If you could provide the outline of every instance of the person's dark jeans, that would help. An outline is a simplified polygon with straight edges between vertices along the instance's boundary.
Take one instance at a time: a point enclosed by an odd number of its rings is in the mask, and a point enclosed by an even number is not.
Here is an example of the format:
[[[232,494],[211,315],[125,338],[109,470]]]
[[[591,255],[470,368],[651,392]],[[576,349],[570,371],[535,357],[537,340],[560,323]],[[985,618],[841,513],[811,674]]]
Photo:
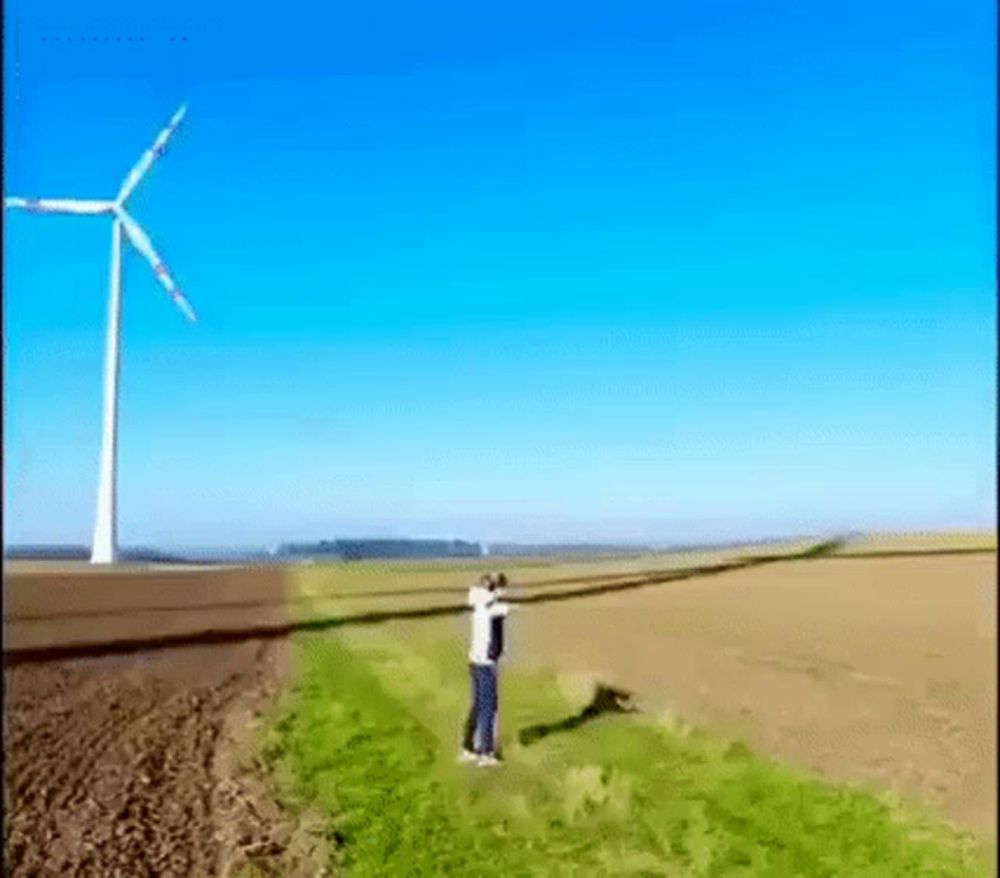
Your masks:
[[[497,669],[495,665],[479,665],[470,663],[471,704],[465,727],[463,746],[465,750],[483,754],[494,754],[494,727],[498,704],[498,690]]]

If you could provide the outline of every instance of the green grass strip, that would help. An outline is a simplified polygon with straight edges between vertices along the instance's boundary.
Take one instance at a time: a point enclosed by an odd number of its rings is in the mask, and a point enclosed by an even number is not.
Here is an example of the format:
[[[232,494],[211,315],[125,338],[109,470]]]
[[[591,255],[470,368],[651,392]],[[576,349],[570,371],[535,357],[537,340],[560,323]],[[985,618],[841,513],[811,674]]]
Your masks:
[[[337,852],[337,870],[347,875],[506,875],[863,876],[976,876],[989,874],[971,839],[928,819],[919,818],[865,792],[822,783],[756,757],[745,748],[642,717],[611,715],[526,746],[517,745],[514,732],[528,723],[561,719],[583,705],[569,705],[553,676],[505,670],[502,685],[507,763],[495,771],[455,766],[457,732],[465,706],[467,680],[453,644],[383,634],[310,636],[297,643],[298,678],[268,731],[262,753],[274,771],[285,805],[313,809],[326,817]]]

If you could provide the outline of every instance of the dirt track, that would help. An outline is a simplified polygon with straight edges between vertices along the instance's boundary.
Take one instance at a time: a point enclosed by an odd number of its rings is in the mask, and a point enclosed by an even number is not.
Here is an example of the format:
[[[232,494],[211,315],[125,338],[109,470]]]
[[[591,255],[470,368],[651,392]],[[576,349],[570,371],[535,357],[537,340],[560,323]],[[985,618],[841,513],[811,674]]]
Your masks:
[[[65,661],[32,661],[5,668],[4,753],[4,845],[5,875],[180,876],[221,875],[243,853],[277,854],[283,845],[274,822],[257,815],[265,803],[252,803],[231,770],[230,748],[234,719],[243,726],[278,682],[286,662],[283,642],[252,640],[237,644],[145,651],[123,656]],[[191,573],[161,582],[159,589],[139,588],[135,576],[20,577],[5,583],[5,612],[27,617],[108,609],[108,614],[77,617],[70,623],[49,619],[44,630],[51,638],[64,638],[69,623],[77,638],[154,635],[164,629],[147,613],[133,609],[137,602],[173,602],[190,607],[194,590],[201,604],[218,604],[242,582],[245,592],[265,599],[254,611],[256,620],[280,622],[283,614],[281,580],[277,573]],[[5,644],[44,644],[37,622],[20,622],[8,615],[5,619]],[[62,593],[69,599],[53,607],[53,595]],[[169,625],[193,619],[182,611]]]

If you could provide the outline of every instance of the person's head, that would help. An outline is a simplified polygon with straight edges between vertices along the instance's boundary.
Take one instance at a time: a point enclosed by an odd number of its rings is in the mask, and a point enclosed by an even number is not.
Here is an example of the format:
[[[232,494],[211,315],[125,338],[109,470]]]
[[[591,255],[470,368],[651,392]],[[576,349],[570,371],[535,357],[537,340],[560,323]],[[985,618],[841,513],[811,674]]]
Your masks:
[[[479,581],[478,583],[480,587],[491,591],[495,589],[494,576],[490,573],[484,573],[479,577]]]
[[[486,588],[492,593],[496,593],[506,585],[506,578],[503,574],[495,572],[491,572],[483,575],[481,580]]]

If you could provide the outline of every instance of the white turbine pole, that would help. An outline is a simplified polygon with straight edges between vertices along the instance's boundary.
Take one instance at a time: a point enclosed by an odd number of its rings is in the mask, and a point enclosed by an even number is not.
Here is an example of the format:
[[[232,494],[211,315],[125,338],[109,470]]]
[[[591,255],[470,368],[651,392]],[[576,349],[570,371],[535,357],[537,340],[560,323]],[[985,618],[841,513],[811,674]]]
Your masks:
[[[102,444],[97,500],[96,520],[92,547],[91,564],[111,564],[117,560],[117,442],[118,386],[120,370],[120,331],[122,276],[122,224],[116,216],[112,224],[112,243],[104,383],[104,398]]]
[[[79,215],[109,215],[113,216],[111,266],[105,363],[103,425],[96,517],[91,562],[97,564],[111,564],[117,560],[117,452],[118,386],[120,370],[120,326],[122,303],[122,248],[124,235],[149,263],[157,279],[180,310],[191,322],[196,320],[195,312],[154,248],[148,235],[125,210],[126,201],[139,182],[164,153],[166,145],[184,117],[186,107],[182,106],[131,170],[114,200],[95,200],[4,197],[4,206],[39,213]]]

